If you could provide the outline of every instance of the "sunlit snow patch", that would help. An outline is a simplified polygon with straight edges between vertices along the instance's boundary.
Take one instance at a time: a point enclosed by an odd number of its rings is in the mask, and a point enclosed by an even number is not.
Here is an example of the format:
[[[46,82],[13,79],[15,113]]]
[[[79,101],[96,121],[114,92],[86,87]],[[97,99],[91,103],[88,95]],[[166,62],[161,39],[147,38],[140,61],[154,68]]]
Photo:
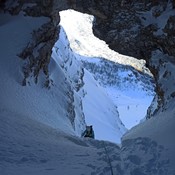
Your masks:
[[[122,55],[110,49],[107,44],[103,41],[97,38],[93,34],[92,29],[92,25],[94,17],[90,15],[77,12],[73,10],[67,10],[60,13],[61,17],[61,24],[67,33],[71,48],[77,53],[77,58],[84,62],[84,67],[87,68],[87,63],[92,63],[97,66],[102,68],[99,72],[88,69],[93,74],[95,78],[106,90],[108,94],[118,109],[120,117],[125,126],[129,129],[134,126],[140,123],[140,121],[146,116],[147,110],[154,96],[154,92],[150,93],[151,94],[147,93],[147,88],[145,88],[142,81],[138,79],[135,81],[135,77],[129,77],[129,75],[134,73],[130,70],[122,71],[118,70],[118,76],[120,79],[120,87],[117,85],[118,81],[112,85],[106,84],[103,83],[107,80],[116,81],[110,76],[112,75],[107,76],[105,70],[106,72],[107,67],[101,62],[101,58],[109,60],[114,65],[115,63],[127,66],[131,66],[140,71],[151,77],[152,76],[149,70],[145,66],[146,61],[142,60],[138,60],[132,57]],[[124,81],[128,78],[136,83],[131,83],[127,81]],[[150,84],[150,88],[154,90],[154,85]],[[112,73],[112,66],[109,67]],[[85,119],[88,121],[88,118]],[[116,76],[115,74],[112,76]]]

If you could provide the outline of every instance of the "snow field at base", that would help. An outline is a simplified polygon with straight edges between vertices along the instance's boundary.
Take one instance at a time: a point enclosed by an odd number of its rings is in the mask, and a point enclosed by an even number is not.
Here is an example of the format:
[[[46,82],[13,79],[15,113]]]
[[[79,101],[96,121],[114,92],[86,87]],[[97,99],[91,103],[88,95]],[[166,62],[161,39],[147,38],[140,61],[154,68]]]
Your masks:
[[[60,174],[71,175],[77,175],[84,174],[84,175],[105,173],[106,175],[110,175],[110,171],[108,166],[108,162],[104,151],[104,147],[102,142],[90,139],[86,139],[84,140],[61,131],[56,130],[49,126],[32,119],[28,118],[24,116],[6,111],[0,113],[1,120],[0,125],[0,136],[1,140],[0,147],[0,174],[5,175],[56,175]],[[116,148],[115,152],[119,152],[119,148],[114,144],[106,143],[106,145],[111,145]]]
[[[23,62],[17,55],[27,44],[31,37],[31,33],[33,29],[36,29],[49,20],[46,18],[37,18],[25,17],[21,14],[16,16],[4,15],[0,14],[0,19],[6,21],[0,24],[0,36],[1,40],[0,45],[1,50],[0,55],[0,80],[1,78],[0,95],[1,104],[0,107],[0,156],[0,174],[7,175],[41,175],[51,175],[64,174],[68,175],[77,174],[86,174],[84,175],[103,173],[111,175],[108,167],[108,163],[102,142],[89,139],[84,140],[72,135],[79,135],[83,128],[84,123],[81,121],[78,115],[82,114],[79,109],[76,110],[77,120],[75,125],[80,129],[75,131],[70,121],[68,112],[67,111],[67,105],[70,99],[67,95],[74,87],[74,82],[70,82],[72,78],[69,79],[68,75],[77,76],[75,72],[79,66],[79,62],[74,61],[73,64],[75,69],[70,69],[70,73],[67,75],[56,60],[52,59],[49,68],[50,77],[53,81],[53,85],[49,90],[44,88],[42,82],[43,82],[41,77],[39,77],[39,82],[36,86],[33,81],[33,77],[29,77],[30,84],[24,87],[21,85],[23,76],[22,69]],[[74,93],[74,105],[78,106],[80,99],[78,94]],[[117,147],[118,152],[118,147],[114,143],[113,147]],[[69,65],[68,63],[65,67]]]
[[[175,148],[174,150],[175,143],[174,134],[175,130],[174,125],[175,127],[175,121],[174,117],[175,111],[174,104],[170,104],[168,109],[165,111],[159,113],[154,117],[150,119],[143,123],[139,124],[139,125],[134,127],[128,132],[123,136],[122,140],[133,139],[140,137],[146,138],[150,138],[155,141],[161,145],[166,148],[165,153],[163,151],[163,156],[167,159],[169,160],[170,168],[169,170],[173,169],[174,173],[170,174],[173,175],[175,174]]]

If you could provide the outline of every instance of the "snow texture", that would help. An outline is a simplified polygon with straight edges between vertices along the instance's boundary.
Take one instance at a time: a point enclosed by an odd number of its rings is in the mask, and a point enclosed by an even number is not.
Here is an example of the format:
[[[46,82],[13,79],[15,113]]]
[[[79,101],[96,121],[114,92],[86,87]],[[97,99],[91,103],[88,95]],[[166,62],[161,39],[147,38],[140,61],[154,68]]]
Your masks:
[[[53,54],[49,68],[50,76],[54,83],[50,90],[43,88],[42,75],[37,85],[33,83],[25,87],[21,86],[21,82],[23,75],[21,68],[24,62],[17,56],[31,38],[31,31],[39,27],[49,19],[41,17],[37,18],[27,17],[20,14],[16,16],[11,16],[7,14],[0,14],[0,36],[1,40],[0,45],[0,77],[1,81],[0,92],[0,98],[1,102],[0,109],[0,174],[5,175],[54,175],[61,174],[70,175],[74,174],[79,175],[103,175],[119,174],[124,175],[175,175],[174,128],[175,122],[174,118],[175,110],[173,104],[169,103],[168,109],[157,116],[141,124],[134,128],[126,134],[120,147],[116,144],[110,142],[87,139],[77,137],[84,126],[83,118],[77,115],[83,115],[81,108],[75,108],[81,101],[81,96],[85,91],[82,103],[86,104],[92,93],[88,86],[95,87],[94,78],[86,71],[84,71],[84,77],[82,68],[76,69],[81,66],[77,61],[73,62],[65,57],[54,57],[60,54],[70,54],[71,52],[57,52],[53,50]],[[107,97],[103,88],[99,87],[96,98],[93,98],[99,103],[98,94],[101,99]],[[117,113],[113,107],[115,106],[110,98],[106,98],[109,104],[104,110]],[[107,123],[110,125],[109,130],[112,128],[114,118]],[[68,70],[71,64],[79,73],[75,74],[75,69]],[[106,102],[100,102],[100,105],[107,105]],[[118,124],[117,128],[123,126]],[[80,81],[75,81],[80,77]],[[117,114],[115,118],[118,122]],[[92,84],[86,84],[85,81]],[[62,58],[62,60],[56,59],[57,58]],[[62,42],[67,40],[59,40]],[[65,64],[61,64],[64,60]],[[101,106],[102,111],[104,106]]]

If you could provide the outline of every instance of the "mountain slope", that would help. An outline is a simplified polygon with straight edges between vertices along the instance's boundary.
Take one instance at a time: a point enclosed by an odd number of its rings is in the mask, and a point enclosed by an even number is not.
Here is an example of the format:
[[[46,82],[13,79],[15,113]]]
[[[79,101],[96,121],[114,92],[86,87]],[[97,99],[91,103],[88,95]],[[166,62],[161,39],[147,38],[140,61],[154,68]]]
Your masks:
[[[14,16],[6,14],[0,14],[0,18],[4,21],[0,26],[1,47],[0,58],[0,76],[1,80],[0,93],[1,104],[0,109],[0,136],[1,140],[0,147],[0,174],[51,174],[73,174],[80,174],[84,172],[84,174],[105,172],[109,173],[108,162],[104,150],[103,142],[88,140],[83,140],[76,136],[80,136],[85,127],[84,115],[82,105],[83,94],[89,98],[93,95],[86,95],[83,93],[90,93],[91,86],[97,86],[96,82],[86,70],[84,74],[79,62],[74,58],[69,57],[65,54],[73,54],[67,44],[69,43],[65,39],[65,34],[61,33],[60,38],[59,43],[63,50],[59,53],[63,55],[54,57],[55,52],[53,47],[53,59],[51,59],[49,66],[49,77],[51,84],[45,87],[45,77],[41,71],[38,77],[37,85],[31,73],[26,80],[26,86],[22,86],[23,74],[23,68],[27,64],[27,60],[22,60],[17,56],[32,37],[31,33],[46,22],[49,18],[37,17],[39,18],[27,17],[22,14]],[[109,99],[109,104],[101,103],[103,108],[108,107],[101,112],[100,116],[106,111],[105,122],[108,122],[108,115],[112,113],[112,119],[109,124],[105,123],[103,128],[104,129],[111,128],[107,132],[107,140],[111,132],[119,134],[110,138],[114,142],[120,142],[120,138],[126,130],[118,118],[117,109]],[[101,87],[101,90],[95,98],[107,98],[107,96]],[[87,80],[90,84],[90,87],[81,88]],[[100,137],[102,134],[97,132],[99,128],[97,126],[96,137]],[[65,46],[69,51],[64,52]],[[86,98],[83,103],[87,103]],[[84,157],[83,164],[81,158]],[[90,162],[93,158],[93,164]],[[91,105],[90,109],[95,106]],[[61,42],[66,42],[65,45]],[[61,37],[64,37],[62,41]]]
[[[154,117],[129,131],[124,137],[120,147],[112,143],[88,139],[82,139],[75,136],[79,131],[75,131],[75,126],[72,125],[72,119],[74,119],[72,111],[72,98],[75,87],[67,77],[68,77],[55,60],[51,59],[50,72],[54,84],[50,88],[50,90],[43,88],[45,80],[42,76],[42,71],[37,86],[33,81],[33,77],[28,77],[26,87],[22,87],[23,72],[21,69],[24,62],[19,59],[16,55],[23,49],[32,38],[31,32],[43,23],[47,22],[48,18],[30,18],[22,14],[15,16],[5,15],[0,13],[0,36],[1,40],[0,44],[1,48],[0,57],[0,76],[1,80],[0,93],[1,104],[0,109],[0,174],[9,175],[16,174],[20,175],[29,174],[49,174],[53,175],[60,174],[106,174],[104,175],[112,174],[131,175],[135,174],[144,175],[175,175],[174,130],[174,105],[173,96],[168,98],[170,91],[167,92],[166,96],[169,100],[164,109],[160,109]],[[162,67],[160,76],[164,81],[164,65],[172,68],[173,73],[174,67],[170,62],[166,62]],[[164,89],[169,84],[165,80]],[[174,76],[170,76],[168,81],[173,80]]]
[[[1,79],[1,111],[6,111],[11,112],[12,116],[15,113],[27,117],[32,118],[40,122],[58,129],[65,130],[66,132],[73,133],[73,128],[71,122],[70,123],[71,113],[70,115],[63,109],[68,108],[69,101],[69,97],[65,99],[65,95],[70,91],[71,87],[69,83],[65,82],[63,73],[54,62],[50,63],[57,68],[52,70],[52,76],[61,75],[55,83],[55,86],[49,90],[46,88],[44,88],[44,77],[42,72],[39,80],[38,85],[35,85],[32,76],[28,78],[28,85],[23,87],[22,85],[23,73],[23,61],[17,56],[31,37],[31,30],[35,29],[47,21],[47,18],[38,18],[34,19],[31,17],[25,17],[21,14],[17,16],[3,15],[0,16],[9,21],[5,24],[1,25],[0,31],[1,39],[1,69],[0,67],[1,75],[0,73]],[[27,26],[26,28],[22,28],[23,24]],[[60,104],[60,98],[63,101]],[[14,30],[10,31],[12,27]],[[16,36],[18,38],[16,41]]]
[[[49,79],[50,83],[49,88],[45,87],[45,76],[43,72],[40,72],[37,85],[31,73],[26,80],[26,86],[22,86],[23,74],[23,69],[25,69],[28,62],[27,60],[22,60],[17,56],[21,51],[31,37],[31,31],[40,27],[43,23],[48,21],[48,18],[40,17],[36,18],[26,17],[21,14],[15,16],[5,15],[1,14],[1,18],[6,22],[1,25],[1,46],[2,50],[1,55],[1,82],[2,86],[0,87],[1,95],[1,108],[2,114],[5,110],[10,115],[16,114],[32,119],[61,131],[74,135],[80,136],[85,128],[85,122],[84,115],[88,117],[95,107],[96,104],[91,103],[88,107],[89,112],[84,113],[85,107],[82,103],[82,100],[84,95],[91,99],[94,95],[91,91],[91,86],[96,87],[96,82],[90,74],[85,72],[76,59],[73,53],[69,47],[69,43],[65,38],[66,36],[62,30],[60,37],[59,44],[61,51],[54,58],[55,51],[53,54],[49,67]],[[111,134],[114,136],[109,140],[119,143],[121,137],[126,130],[119,119],[117,110],[112,101],[108,100],[108,104],[104,102],[99,103],[103,109],[100,114],[94,113],[98,118],[96,122],[89,121],[89,124],[93,125],[96,132],[96,138],[103,139],[102,135],[99,130],[98,119],[101,123],[105,123],[102,129],[107,131],[107,135],[105,139],[111,135],[110,132],[119,134],[114,137],[115,134]],[[101,88],[96,98],[101,98],[108,99],[105,91]],[[86,81],[84,77],[84,73],[88,83],[90,83],[89,87],[82,88],[82,87]],[[108,125],[108,115],[111,119],[110,124],[111,130],[107,130]],[[27,27],[22,29],[21,27],[24,23]],[[84,104],[87,104],[87,100],[83,100]],[[14,27],[14,31],[9,30]],[[101,118],[106,119],[102,122]],[[18,40],[15,39],[17,34]],[[88,96],[84,94],[88,92]],[[13,123],[11,123],[12,127]]]
[[[109,97],[104,89],[97,83],[93,77],[88,71],[83,69],[82,63],[78,60],[81,56],[76,54],[71,50],[69,46],[69,42],[63,28],[61,26],[59,40],[55,45],[53,49],[53,54],[52,56],[57,63],[62,66],[63,71],[64,71],[71,83],[74,88],[74,94],[76,94],[82,99],[79,103],[75,104],[75,108],[80,107],[84,114],[85,120],[88,125],[93,125],[95,133],[95,138],[98,139],[108,140],[113,142],[120,143],[120,139],[122,135],[126,132],[126,130],[119,118],[118,112],[116,107],[113,102]]]
[[[114,103],[118,108],[120,118],[125,126],[129,129],[134,126],[140,123],[141,120],[146,116],[148,108],[153,98],[154,94],[154,81],[152,75],[146,66],[144,60],[138,60],[132,57],[125,56],[115,52],[109,48],[105,42],[97,38],[93,35],[92,28],[94,18],[90,15],[77,12],[73,10],[67,10],[60,13],[61,17],[61,24],[65,29],[72,48],[77,54],[78,59],[83,62],[83,67],[93,74],[94,77],[105,90]]]
[[[129,66],[122,65],[104,60],[100,58],[95,58],[92,60],[85,58],[83,62],[84,67],[88,69],[94,76],[94,78],[98,81],[101,86],[105,88],[106,91],[116,105],[118,109],[120,118],[125,126],[129,129],[134,126],[140,123],[141,120],[145,119],[147,112],[148,107],[149,107],[154,95],[154,82],[152,78],[148,75],[138,71],[133,68]]]

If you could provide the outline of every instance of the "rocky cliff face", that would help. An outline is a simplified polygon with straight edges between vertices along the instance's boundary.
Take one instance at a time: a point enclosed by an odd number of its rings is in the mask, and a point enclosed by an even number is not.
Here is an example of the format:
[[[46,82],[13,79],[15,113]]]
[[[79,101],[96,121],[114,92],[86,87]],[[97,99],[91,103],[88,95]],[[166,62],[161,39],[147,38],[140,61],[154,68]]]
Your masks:
[[[66,0],[68,1],[57,0],[53,1],[47,0],[42,1],[38,0],[29,1],[25,0],[17,0],[12,2],[7,0],[8,1],[0,1],[1,5],[5,10],[14,15],[20,13],[24,13],[24,15],[36,17],[41,16],[49,17],[49,21],[40,28],[32,33],[32,38],[24,49],[19,55],[19,57],[27,61],[27,65],[24,66],[24,74],[23,85],[26,85],[27,79],[30,75],[34,75],[36,83],[39,74],[42,70],[44,72],[46,79],[46,86],[49,87],[50,82],[48,72],[48,65],[50,60],[51,50],[58,37],[58,29],[57,25],[60,21],[59,16],[59,11],[71,8],[82,12],[91,14],[95,16],[93,30],[95,35],[107,42],[112,49],[123,54],[133,56],[139,59],[145,59],[148,65],[155,77],[157,85],[157,106],[152,112],[149,112],[149,117],[158,111],[170,101],[175,98],[174,94],[175,90],[173,82],[174,82],[175,73],[172,68],[174,68],[175,62],[175,0],[162,0],[161,2],[157,0],[152,1],[148,0],[144,1],[140,0],[139,1],[121,0],[117,1],[113,0],[109,1],[101,0],[102,1],[92,0],[83,1],[81,0]],[[170,79],[172,83],[169,83]]]

